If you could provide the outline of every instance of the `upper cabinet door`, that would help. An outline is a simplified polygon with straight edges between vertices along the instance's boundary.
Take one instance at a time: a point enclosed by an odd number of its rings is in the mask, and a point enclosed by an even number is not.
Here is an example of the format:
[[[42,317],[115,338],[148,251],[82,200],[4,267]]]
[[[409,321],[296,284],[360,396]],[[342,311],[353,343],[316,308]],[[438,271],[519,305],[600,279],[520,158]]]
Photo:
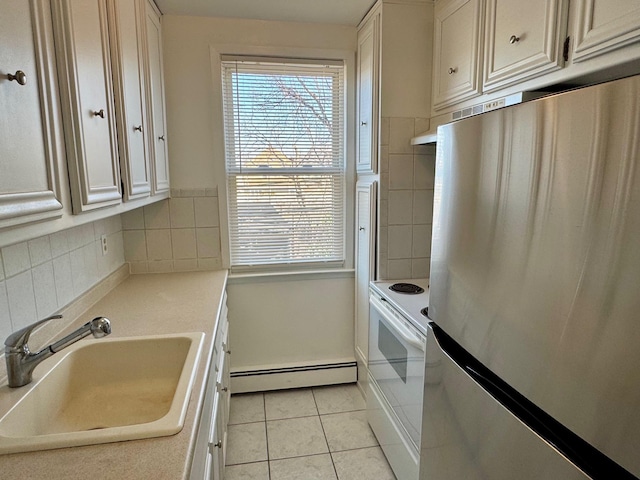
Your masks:
[[[574,49],[572,60],[576,62],[587,60],[640,40],[640,2],[636,0],[577,0]]]
[[[496,89],[559,69],[563,66],[562,48],[566,33],[568,0],[487,0],[486,17],[486,38],[483,85],[485,92]]]
[[[149,136],[149,149],[152,160],[152,193],[168,192],[170,188],[169,177],[169,170],[166,135],[166,125],[162,55],[162,39],[160,17],[154,6],[146,0],[141,0],[146,10],[145,20],[146,36],[145,48],[147,61],[146,66],[147,98],[149,125],[150,129]]]
[[[118,125],[118,143],[120,158],[120,170],[123,180],[124,200],[149,196],[151,190],[150,167],[148,158],[145,91],[144,79],[143,22],[146,15],[139,2],[128,0],[109,0],[110,39],[117,127]]]
[[[62,211],[59,193],[58,165],[64,154],[57,99],[57,82],[52,31],[51,7],[48,0],[21,1],[0,0],[0,33],[2,40],[0,54],[0,228],[60,216]]]
[[[106,0],[57,0],[54,4],[61,85],[69,174],[74,214],[121,203],[119,166],[114,115]]]
[[[434,43],[435,47],[434,56],[433,101],[436,110],[452,105],[466,99],[479,95],[481,91],[479,79],[481,25],[482,19],[481,0],[442,0],[435,4]]]
[[[380,15],[376,14],[358,31],[358,70],[357,74],[358,78],[357,161],[356,167],[359,173],[375,173],[377,165],[377,144],[378,110],[379,42]]]

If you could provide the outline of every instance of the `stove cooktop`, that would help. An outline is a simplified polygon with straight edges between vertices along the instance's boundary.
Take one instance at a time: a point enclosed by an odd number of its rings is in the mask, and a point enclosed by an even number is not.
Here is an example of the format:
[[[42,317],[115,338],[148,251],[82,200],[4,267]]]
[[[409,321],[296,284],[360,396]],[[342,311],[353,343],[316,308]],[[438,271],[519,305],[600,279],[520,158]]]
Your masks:
[[[390,281],[379,281],[371,282],[371,288],[380,296],[385,299],[420,330],[426,335],[427,325],[429,319],[420,312],[429,305],[429,284],[428,279],[406,279],[408,280]],[[417,285],[422,291],[419,293],[412,294],[400,293],[389,288],[396,283]]]

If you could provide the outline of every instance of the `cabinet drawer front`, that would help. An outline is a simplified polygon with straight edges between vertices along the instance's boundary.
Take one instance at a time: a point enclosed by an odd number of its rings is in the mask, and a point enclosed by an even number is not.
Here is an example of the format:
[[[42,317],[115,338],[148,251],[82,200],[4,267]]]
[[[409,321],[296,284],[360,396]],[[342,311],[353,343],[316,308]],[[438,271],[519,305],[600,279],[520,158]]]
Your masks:
[[[567,0],[532,0],[524,3],[514,0],[488,0],[486,12],[486,38],[484,70],[484,88],[487,92],[561,68],[563,64],[562,47],[565,36],[568,4]]]

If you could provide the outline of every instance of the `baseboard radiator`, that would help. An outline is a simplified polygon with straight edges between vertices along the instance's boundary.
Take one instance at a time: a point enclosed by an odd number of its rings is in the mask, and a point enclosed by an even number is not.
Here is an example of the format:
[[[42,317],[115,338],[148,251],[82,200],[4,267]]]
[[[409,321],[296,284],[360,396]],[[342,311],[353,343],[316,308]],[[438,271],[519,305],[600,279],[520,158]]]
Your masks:
[[[288,366],[272,368],[244,370],[244,371],[231,371],[231,393],[244,393],[307,387],[347,383],[353,383],[357,381],[357,364],[354,360],[346,362],[326,363],[301,366]]]

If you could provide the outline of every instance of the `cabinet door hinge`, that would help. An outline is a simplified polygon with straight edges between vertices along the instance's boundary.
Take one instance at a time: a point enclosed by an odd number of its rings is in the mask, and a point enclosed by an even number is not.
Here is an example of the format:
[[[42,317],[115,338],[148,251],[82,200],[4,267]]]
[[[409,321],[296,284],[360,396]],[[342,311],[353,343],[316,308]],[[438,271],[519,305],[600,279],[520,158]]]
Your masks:
[[[568,61],[569,56],[570,36],[567,36],[564,42],[563,49],[563,58],[565,62]]]

